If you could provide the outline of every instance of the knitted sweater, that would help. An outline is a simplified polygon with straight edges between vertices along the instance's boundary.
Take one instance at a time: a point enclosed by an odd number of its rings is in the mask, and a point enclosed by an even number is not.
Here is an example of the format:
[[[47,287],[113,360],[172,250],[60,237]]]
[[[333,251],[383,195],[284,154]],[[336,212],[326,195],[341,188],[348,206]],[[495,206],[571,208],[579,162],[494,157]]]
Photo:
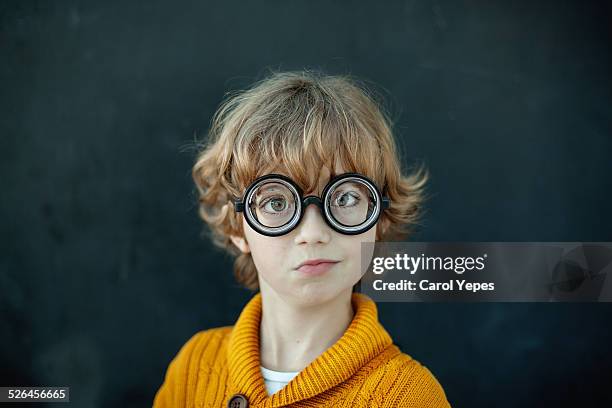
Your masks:
[[[355,312],[353,319],[342,337],[307,366],[282,389],[268,397],[260,368],[259,339],[262,305],[260,292],[250,300],[241,313],[235,325],[200,331],[188,340],[168,366],[164,381],[154,398],[153,408],[206,407],[224,407],[228,406],[265,408],[284,407],[449,407],[444,391],[430,371],[408,355],[401,352],[378,320],[376,304],[365,294],[352,293],[352,305]]]

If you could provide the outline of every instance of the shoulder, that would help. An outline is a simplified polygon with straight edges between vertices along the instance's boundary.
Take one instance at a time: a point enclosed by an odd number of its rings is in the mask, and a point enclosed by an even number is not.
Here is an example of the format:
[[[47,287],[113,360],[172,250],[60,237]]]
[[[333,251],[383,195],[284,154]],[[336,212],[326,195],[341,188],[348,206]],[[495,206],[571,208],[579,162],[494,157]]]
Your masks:
[[[185,383],[191,378],[197,377],[189,373],[197,373],[204,366],[211,366],[215,363],[215,359],[222,354],[222,350],[227,346],[227,342],[233,326],[224,326],[200,331],[192,335],[182,346],[173,358],[168,365],[163,382],[156,394],[153,406],[157,408],[162,407],[182,406],[186,400],[185,390],[189,388],[192,384]]]
[[[220,349],[226,347],[229,336],[232,330],[233,326],[224,326],[200,331],[192,335],[181,348],[174,359],[182,363],[191,362],[195,358],[202,356],[205,351],[210,348]]]
[[[384,369],[385,373],[384,378],[379,385],[379,391],[383,397],[384,402],[381,406],[388,406],[446,408],[451,406],[447,400],[446,395],[442,387],[432,372],[418,361],[412,358],[411,356],[400,351],[384,365]]]
[[[202,330],[192,335],[186,342],[182,348],[197,347],[202,347],[206,343],[213,340],[226,340],[231,332],[234,326],[221,326],[223,327],[209,328],[211,329]]]

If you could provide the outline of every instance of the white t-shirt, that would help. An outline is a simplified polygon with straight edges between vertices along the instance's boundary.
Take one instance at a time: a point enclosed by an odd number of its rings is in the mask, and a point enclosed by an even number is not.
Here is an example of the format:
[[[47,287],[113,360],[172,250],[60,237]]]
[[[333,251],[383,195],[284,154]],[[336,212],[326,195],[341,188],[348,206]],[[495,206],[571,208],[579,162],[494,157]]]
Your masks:
[[[296,376],[300,372],[283,372],[271,370],[265,368],[261,365],[261,370],[265,383],[266,389],[269,395],[273,394],[284,387],[288,382]]]

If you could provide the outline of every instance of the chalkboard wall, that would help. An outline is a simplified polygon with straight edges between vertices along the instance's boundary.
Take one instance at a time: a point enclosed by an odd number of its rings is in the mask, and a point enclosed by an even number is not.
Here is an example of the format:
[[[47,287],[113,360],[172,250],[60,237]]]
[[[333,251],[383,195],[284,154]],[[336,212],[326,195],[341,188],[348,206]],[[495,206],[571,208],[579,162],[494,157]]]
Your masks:
[[[211,116],[227,91],[241,89],[272,70],[319,69],[332,74],[349,73],[378,85],[388,101],[405,166],[423,160],[432,174],[425,220],[412,239],[426,241],[612,241],[612,106],[610,4],[573,1],[393,1],[148,2],[2,1],[0,16],[0,385],[71,386],[72,407],[149,407],[171,358],[188,338],[200,329],[232,324],[252,293],[237,286],[231,275],[232,262],[202,237],[203,226],[196,214],[195,190],[189,174],[195,153],[190,146],[205,135]],[[381,303],[378,310],[383,324],[403,350],[427,366],[441,382],[453,407],[585,406],[609,398],[607,373],[612,365],[612,304],[413,304]]]

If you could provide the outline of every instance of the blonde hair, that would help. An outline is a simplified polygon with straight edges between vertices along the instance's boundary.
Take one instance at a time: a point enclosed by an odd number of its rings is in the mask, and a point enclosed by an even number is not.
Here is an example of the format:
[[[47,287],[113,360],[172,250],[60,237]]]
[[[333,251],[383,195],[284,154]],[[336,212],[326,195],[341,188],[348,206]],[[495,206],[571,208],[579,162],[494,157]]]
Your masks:
[[[388,241],[406,238],[421,215],[421,205],[424,198],[423,189],[429,175],[422,165],[409,175],[402,175],[401,163],[391,129],[391,121],[374,99],[373,94],[360,82],[348,76],[333,76],[311,71],[273,73],[246,90],[230,93],[214,115],[206,144],[199,145],[199,152],[192,170],[192,176],[199,193],[199,215],[210,228],[213,244],[234,256],[234,275],[240,284],[254,290],[258,288],[257,271],[250,253],[242,253],[230,240],[231,235],[244,237],[241,214],[234,212],[233,199],[242,196],[247,186],[256,178],[280,166],[305,192],[314,191],[318,180],[310,178],[308,169],[327,167],[333,172],[337,159],[346,172],[357,172],[369,177],[390,200],[390,207],[382,213],[377,225],[376,240]]]

